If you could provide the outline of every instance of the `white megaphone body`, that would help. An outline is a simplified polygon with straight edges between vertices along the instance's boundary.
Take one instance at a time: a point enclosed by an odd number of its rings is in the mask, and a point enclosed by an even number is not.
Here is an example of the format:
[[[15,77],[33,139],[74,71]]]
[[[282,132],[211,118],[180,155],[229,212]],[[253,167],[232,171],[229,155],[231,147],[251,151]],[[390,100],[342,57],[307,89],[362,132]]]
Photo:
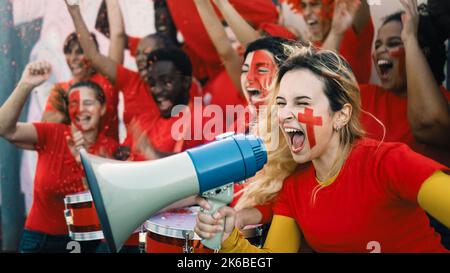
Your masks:
[[[220,140],[191,149],[181,153],[158,160],[143,162],[128,162],[108,160],[103,158],[87,154],[85,150],[81,151],[81,158],[88,183],[102,228],[110,252],[117,252],[132,232],[150,217],[163,208],[177,201],[193,195],[201,194],[208,199],[213,208],[208,213],[214,213],[218,208],[231,202],[233,194],[233,182],[241,181],[255,175],[257,171],[261,169],[267,161],[267,153],[262,140],[253,135],[231,135]],[[202,241],[208,248],[219,249],[221,242],[221,233],[213,239]]]

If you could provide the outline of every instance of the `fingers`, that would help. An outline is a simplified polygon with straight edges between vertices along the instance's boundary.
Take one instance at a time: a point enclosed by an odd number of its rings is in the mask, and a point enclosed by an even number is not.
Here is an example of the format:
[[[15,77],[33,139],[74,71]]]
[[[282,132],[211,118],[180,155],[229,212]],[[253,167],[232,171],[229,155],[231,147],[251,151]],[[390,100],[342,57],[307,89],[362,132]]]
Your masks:
[[[31,63],[28,66],[28,70],[31,76],[32,75],[49,75],[51,72],[51,64],[45,61],[39,61]]]
[[[223,222],[223,220],[219,220],[215,219],[210,215],[204,213],[200,211],[197,216],[196,227],[195,225],[194,231],[201,237],[207,239],[214,237],[215,234],[223,230],[222,226]]]
[[[198,195],[195,199],[195,201],[201,208],[205,210],[209,210],[211,209],[211,205],[207,202],[207,200],[199,196]]]

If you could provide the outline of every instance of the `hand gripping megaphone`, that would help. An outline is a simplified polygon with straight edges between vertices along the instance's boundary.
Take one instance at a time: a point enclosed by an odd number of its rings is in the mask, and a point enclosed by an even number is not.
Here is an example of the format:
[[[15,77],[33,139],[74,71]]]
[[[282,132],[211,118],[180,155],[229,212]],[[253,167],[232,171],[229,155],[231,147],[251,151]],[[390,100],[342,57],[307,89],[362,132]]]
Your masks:
[[[104,236],[108,244],[110,252],[117,252],[133,231],[150,217],[163,208],[177,201],[193,195],[202,194],[212,204],[212,209],[206,213],[212,214],[221,207],[231,202],[233,194],[233,182],[242,181],[255,175],[264,165],[267,161],[267,153],[262,140],[252,135],[244,135],[240,134],[230,136],[162,159],[145,162],[127,162],[111,160],[91,155],[82,149],[80,153],[87,180],[102,228]],[[222,233],[212,239],[201,242],[208,247],[214,249],[220,249]]]

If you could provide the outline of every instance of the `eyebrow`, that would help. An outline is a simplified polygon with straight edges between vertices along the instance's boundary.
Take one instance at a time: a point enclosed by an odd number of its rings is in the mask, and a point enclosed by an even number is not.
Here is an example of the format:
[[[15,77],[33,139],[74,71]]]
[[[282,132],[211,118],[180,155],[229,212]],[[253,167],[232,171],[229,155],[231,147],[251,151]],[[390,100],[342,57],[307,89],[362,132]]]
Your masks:
[[[295,100],[307,99],[311,100],[311,98],[307,96],[299,96],[294,98],[296,99]]]

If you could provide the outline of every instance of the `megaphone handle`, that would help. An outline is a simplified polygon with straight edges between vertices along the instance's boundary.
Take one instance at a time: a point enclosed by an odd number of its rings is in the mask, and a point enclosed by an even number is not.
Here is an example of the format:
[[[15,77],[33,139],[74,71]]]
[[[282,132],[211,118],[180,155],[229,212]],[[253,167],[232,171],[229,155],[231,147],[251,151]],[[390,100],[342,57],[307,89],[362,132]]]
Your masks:
[[[219,232],[217,232],[215,236],[212,238],[208,239],[204,239],[201,241],[203,245],[211,249],[215,250],[219,250],[221,247],[222,239],[223,235],[223,231]],[[228,204],[226,203],[220,202],[216,200],[208,200],[212,208],[208,211],[203,212],[210,215],[213,215],[217,210],[226,205]],[[225,220],[227,219],[224,219],[222,226],[222,230],[224,230]]]

